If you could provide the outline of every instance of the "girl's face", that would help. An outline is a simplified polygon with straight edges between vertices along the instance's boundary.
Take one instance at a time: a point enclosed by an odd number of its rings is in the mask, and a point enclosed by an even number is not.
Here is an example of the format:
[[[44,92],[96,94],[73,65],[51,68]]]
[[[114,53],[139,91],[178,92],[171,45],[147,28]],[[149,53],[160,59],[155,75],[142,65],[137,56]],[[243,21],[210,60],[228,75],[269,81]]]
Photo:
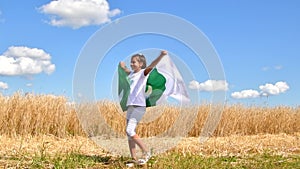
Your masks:
[[[139,62],[138,57],[133,57],[132,56],[130,65],[131,67],[134,72],[139,72],[137,71],[141,70],[143,63],[141,62]]]

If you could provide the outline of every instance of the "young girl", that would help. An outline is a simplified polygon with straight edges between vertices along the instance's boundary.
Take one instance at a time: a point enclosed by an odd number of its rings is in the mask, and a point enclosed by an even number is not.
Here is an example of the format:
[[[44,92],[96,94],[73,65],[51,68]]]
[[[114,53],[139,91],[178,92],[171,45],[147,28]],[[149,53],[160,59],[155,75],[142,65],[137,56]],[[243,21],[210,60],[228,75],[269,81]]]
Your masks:
[[[137,161],[136,154],[136,144],[140,147],[144,155],[144,159],[139,159],[138,162],[140,164],[144,164],[150,159],[151,155],[150,151],[148,149],[144,144],[140,138],[136,133],[135,130],[138,123],[142,118],[146,110],[146,98],[145,93],[146,83],[148,75],[155,66],[159,63],[163,56],[167,55],[167,51],[161,51],[160,55],[146,68],[146,61],[145,57],[141,54],[136,54],[131,57],[131,64],[130,64],[132,71],[127,68],[124,62],[120,62],[120,67],[128,74],[128,78],[130,83],[130,93],[128,97],[127,104],[127,120],[126,133],[128,137],[128,142],[131,156],[133,160]]]

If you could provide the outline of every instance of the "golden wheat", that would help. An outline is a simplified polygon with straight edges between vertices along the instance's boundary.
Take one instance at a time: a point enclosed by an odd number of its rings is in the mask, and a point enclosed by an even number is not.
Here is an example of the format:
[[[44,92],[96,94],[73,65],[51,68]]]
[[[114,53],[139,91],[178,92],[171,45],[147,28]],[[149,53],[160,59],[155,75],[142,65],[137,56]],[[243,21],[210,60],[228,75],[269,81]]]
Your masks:
[[[28,94],[24,95],[18,92],[13,95],[9,97],[0,96],[0,134],[4,134],[13,136],[16,135],[27,135],[52,134],[61,137],[69,135],[82,135],[83,133],[80,125],[77,119],[75,110],[68,108],[67,104],[67,99],[61,96],[43,95],[38,95]]]
[[[64,137],[72,135],[81,136],[90,135],[88,136],[99,135],[125,135],[126,114],[120,110],[119,104],[108,101],[100,101],[96,103],[89,103],[78,105],[76,108],[68,105],[68,101],[64,96],[41,95],[16,93],[9,97],[0,96],[0,135],[8,135],[12,136],[19,135],[31,135],[50,134],[60,137]],[[240,105],[226,105],[223,110],[222,118],[213,135],[218,136],[241,135],[270,134],[286,133],[288,134],[295,133],[300,131],[300,108],[284,106],[272,107],[247,107]],[[190,107],[162,106],[148,108],[146,113],[138,127],[137,131],[142,137],[146,137],[163,134],[172,135],[184,135],[187,130],[187,136],[199,136],[211,108],[209,104],[200,105]],[[85,132],[81,129],[84,128]]]

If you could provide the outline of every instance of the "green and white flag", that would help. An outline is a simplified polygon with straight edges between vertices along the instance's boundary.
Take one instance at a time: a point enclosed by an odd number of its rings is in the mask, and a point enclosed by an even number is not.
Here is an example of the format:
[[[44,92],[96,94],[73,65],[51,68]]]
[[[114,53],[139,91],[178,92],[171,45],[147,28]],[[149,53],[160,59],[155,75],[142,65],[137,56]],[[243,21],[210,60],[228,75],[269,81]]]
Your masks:
[[[190,100],[188,95],[186,89],[182,76],[168,55],[163,57],[163,58],[157,65],[150,73],[147,80],[146,85],[146,106],[148,107],[157,105],[167,100],[168,97],[171,97],[175,99],[180,102],[187,102]],[[119,66],[118,69],[118,93],[122,110],[125,111],[127,110],[127,105],[126,107],[128,96],[130,91],[130,87],[126,72]]]

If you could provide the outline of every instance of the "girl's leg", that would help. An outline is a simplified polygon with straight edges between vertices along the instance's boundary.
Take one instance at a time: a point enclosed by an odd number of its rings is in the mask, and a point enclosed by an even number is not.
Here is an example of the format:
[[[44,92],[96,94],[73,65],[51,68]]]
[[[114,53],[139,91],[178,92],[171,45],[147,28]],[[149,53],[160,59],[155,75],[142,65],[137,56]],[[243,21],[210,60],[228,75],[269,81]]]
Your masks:
[[[136,144],[134,140],[132,139],[130,135],[134,135],[135,134],[135,130],[137,123],[136,117],[135,119],[134,116],[134,108],[131,106],[129,106],[127,112],[127,118],[126,129],[126,133],[128,137],[128,142],[130,154],[133,160],[137,160],[136,155]]]
[[[136,144],[134,140],[130,138],[128,139],[128,143],[130,151],[130,152],[132,159],[136,161],[137,160],[136,155]]]
[[[137,144],[143,152],[143,153],[148,152],[148,149],[147,148],[140,138],[136,133],[135,135],[131,137],[131,141],[132,139],[136,145]]]
[[[129,106],[127,112],[127,121],[126,132],[128,136],[128,142],[131,156],[134,160],[136,157],[136,145],[140,146],[138,147],[144,152],[142,153],[146,153],[148,152],[147,148],[144,144],[140,138],[136,133],[135,130],[138,123],[142,118],[146,110],[146,108],[144,107],[137,107]]]
[[[150,159],[152,155],[151,156],[151,152],[149,152],[144,144],[137,134],[133,136],[132,139],[142,150],[143,152],[143,158],[138,160],[138,164],[143,165]]]

